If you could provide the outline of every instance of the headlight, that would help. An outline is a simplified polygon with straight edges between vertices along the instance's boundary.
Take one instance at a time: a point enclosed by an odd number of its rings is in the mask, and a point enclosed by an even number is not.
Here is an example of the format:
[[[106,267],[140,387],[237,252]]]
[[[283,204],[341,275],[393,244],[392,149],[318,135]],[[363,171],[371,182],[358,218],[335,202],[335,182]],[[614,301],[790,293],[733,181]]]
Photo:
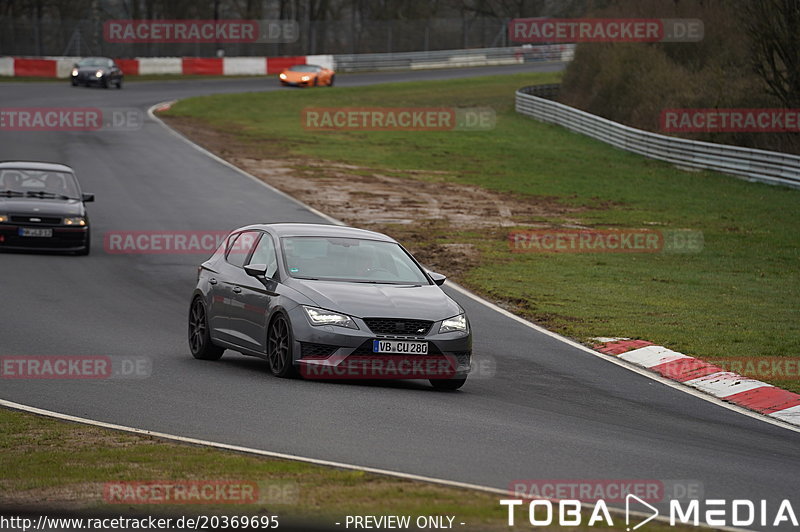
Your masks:
[[[310,76],[304,76],[300,79],[302,79],[302,81],[308,81],[310,78]]]
[[[279,75],[280,79],[285,79],[287,78],[286,74],[282,73]]]
[[[73,68],[71,72],[71,75],[74,77],[78,76],[78,72],[79,73],[77,68]]]
[[[68,218],[64,218],[64,225],[86,226],[86,221],[84,217],[66,217]]]
[[[97,78],[101,78],[103,75],[103,71],[99,70],[95,73],[95,75]]]
[[[354,329],[358,329],[358,327],[353,320],[349,316],[318,308],[303,306],[308,318],[312,325],[334,325]]]
[[[443,321],[439,329],[439,333],[443,333],[457,331],[467,331],[467,322],[465,314],[461,314],[444,320]]]
[[[0,223],[4,223],[8,222],[8,215],[2,214],[0,214]]]

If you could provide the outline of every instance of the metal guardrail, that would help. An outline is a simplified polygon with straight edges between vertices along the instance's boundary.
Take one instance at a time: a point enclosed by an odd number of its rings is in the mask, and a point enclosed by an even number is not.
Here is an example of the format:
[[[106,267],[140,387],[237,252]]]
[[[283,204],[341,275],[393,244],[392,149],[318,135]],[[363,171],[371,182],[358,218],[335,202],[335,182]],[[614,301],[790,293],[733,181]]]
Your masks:
[[[525,62],[570,61],[574,53],[574,44],[557,44],[551,45],[473,49],[443,50],[420,52],[361,54],[341,54],[333,55],[336,71],[349,72],[385,70],[405,70],[451,68],[461,68],[479,66],[520,64]]]
[[[636,129],[571,107],[548,99],[558,92],[551,85],[525,87],[516,91],[515,104],[517,112],[544,122],[555,124],[607,143],[624,150],[684,167],[708,169],[754,181],[800,188],[800,156],[777,152],[677,138]]]

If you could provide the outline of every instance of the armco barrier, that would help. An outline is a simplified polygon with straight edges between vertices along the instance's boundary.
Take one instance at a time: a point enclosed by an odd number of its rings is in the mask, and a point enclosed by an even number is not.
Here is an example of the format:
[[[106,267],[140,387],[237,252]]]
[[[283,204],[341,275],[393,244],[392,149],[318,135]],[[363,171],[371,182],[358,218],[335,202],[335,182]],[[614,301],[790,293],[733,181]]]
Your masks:
[[[170,57],[147,57],[116,60],[126,75],[168,74],[187,75],[255,75],[274,74],[293,64],[313,64],[345,72],[377,70],[404,70],[469,67],[512,64],[543,61],[570,61],[574,52],[574,44],[551,45],[463,50],[451,50],[389,54],[321,55],[282,57],[228,57],[220,58]],[[0,76],[26,76],[67,78],[78,57],[48,57],[26,58],[0,57]]]
[[[713,170],[754,181],[800,188],[800,156],[763,150],[677,138],[636,129],[536,95],[544,90],[553,92],[553,85],[546,89],[534,87],[522,88],[516,92],[515,102],[517,112],[544,122],[555,124],[610,144],[618,148],[652,158],[672,163],[678,166]]]
[[[182,58],[182,73],[188,75],[223,75],[223,58]]]
[[[34,58],[18,58],[14,60],[14,76],[23,76],[46,77],[51,78],[56,77],[57,71],[57,60]]]
[[[574,44],[553,45],[457,50],[446,50],[422,52],[390,53],[339,55],[334,56],[336,71],[347,72],[386,70],[404,70],[454,68],[517,64],[527,62],[550,61],[570,61],[574,53]]]

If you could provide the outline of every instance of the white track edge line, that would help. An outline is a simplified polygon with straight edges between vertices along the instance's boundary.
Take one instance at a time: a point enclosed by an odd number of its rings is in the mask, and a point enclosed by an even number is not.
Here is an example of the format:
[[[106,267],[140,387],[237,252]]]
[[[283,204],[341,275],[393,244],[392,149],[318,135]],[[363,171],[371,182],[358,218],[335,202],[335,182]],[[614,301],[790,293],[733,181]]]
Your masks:
[[[282,453],[169,434],[83,418],[0,399],[0,406],[60,420],[156,438],[188,444],[208,447],[271,458],[295,461],[320,466],[351,470],[456,488],[478,491],[501,496],[505,498],[513,498],[509,491],[491,487],[389,470]],[[752,532],[747,529],[741,529],[729,527],[714,527],[714,530],[722,530],[732,532]],[[625,515],[625,509],[608,505],[609,512],[616,515]],[[629,515],[641,518],[649,517],[647,513],[630,511]],[[659,513],[653,520],[669,523],[669,519]],[[586,509],[594,509],[594,504],[581,502],[581,506]],[[702,527],[712,528],[708,524],[701,523]]]
[[[780,419],[771,417],[722,400],[704,392],[689,387],[611,355],[596,351],[584,345],[546,329],[522,318],[484,299],[454,282],[447,283],[455,290],[481,304],[536,331],[610,362],[675,389],[733,411],[785,429],[800,433],[800,427]],[[179,100],[169,100],[157,103],[148,108],[147,113],[151,118],[171,133],[202,153],[225,166],[299,205],[336,225],[347,225],[342,221],[334,218],[310,206],[265,182],[197,144],[176,130],[170,127],[153,113],[157,108],[174,104]]]

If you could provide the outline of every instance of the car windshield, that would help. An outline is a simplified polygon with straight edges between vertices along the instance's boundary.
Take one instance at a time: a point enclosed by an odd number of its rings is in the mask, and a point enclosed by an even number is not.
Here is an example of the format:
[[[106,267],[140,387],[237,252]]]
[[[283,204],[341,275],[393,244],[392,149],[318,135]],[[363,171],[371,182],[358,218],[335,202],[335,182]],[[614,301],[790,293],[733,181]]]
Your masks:
[[[291,276],[296,278],[384,284],[430,284],[424,273],[405,251],[397,243],[363,239],[335,237],[284,237],[282,243],[287,270]]]
[[[320,67],[312,65],[294,65],[287,70],[297,72],[318,72],[320,69]]]
[[[67,197],[73,199],[79,199],[78,187],[74,176],[70,173],[64,172],[23,169],[1,169],[0,174],[0,194],[13,194],[18,193],[19,195],[45,197]]]
[[[77,65],[80,67],[109,67],[111,64],[111,60],[104,58],[87,58],[78,62]]]

